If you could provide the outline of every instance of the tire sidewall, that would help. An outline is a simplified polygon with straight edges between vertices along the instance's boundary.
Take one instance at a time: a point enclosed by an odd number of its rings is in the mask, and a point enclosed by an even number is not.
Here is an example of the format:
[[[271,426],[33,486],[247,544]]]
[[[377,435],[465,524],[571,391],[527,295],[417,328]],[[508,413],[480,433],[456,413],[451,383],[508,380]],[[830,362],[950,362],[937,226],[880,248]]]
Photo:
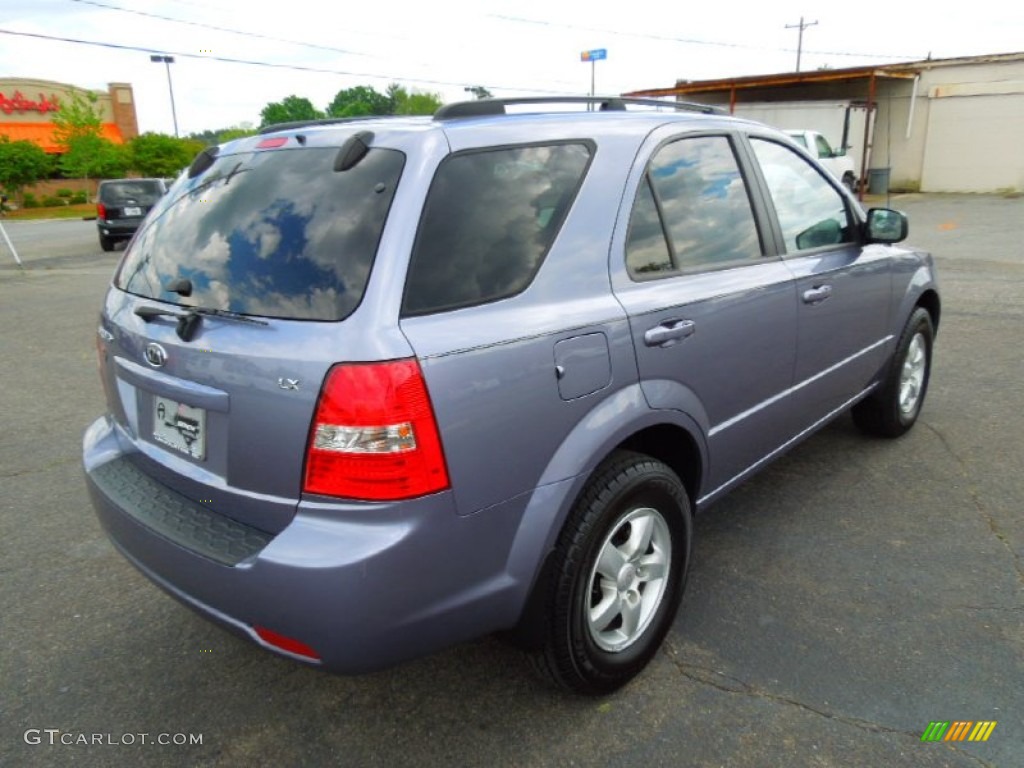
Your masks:
[[[591,526],[580,556],[571,575],[572,585],[569,602],[568,635],[572,655],[583,673],[604,678],[612,685],[618,680],[626,681],[635,675],[656,653],[675,618],[688,571],[692,528],[689,505],[679,480],[663,465],[655,464],[656,468],[635,478],[605,500],[598,510],[596,503],[583,512]],[[589,606],[590,577],[606,538],[625,515],[641,506],[656,509],[666,523],[671,540],[670,568],[661,601],[640,637],[621,652],[609,652],[597,646],[590,634],[586,617]]]
[[[892,410],[891,418],[903,428],[908,429],[915,423],[921,411],[928,389],[932,365],[932,351],[934,339],[934,331],[930,316],[927,311],[919,308],[911,315],[900,341],[891,374],[890,387],[887,393],[889,406]],[[910,413],[904,413],[900,407],[901,376],[913,339],[919,334],[923,337],[925,348],[925,366],[923,378],[915,407]]]

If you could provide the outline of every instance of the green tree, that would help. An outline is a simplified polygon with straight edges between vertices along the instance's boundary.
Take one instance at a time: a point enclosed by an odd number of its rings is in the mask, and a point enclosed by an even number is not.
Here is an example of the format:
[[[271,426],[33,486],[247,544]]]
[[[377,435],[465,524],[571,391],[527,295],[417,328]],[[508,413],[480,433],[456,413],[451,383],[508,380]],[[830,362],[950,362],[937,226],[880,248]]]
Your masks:
[[[190,139],[183,139],[163,134],[148,132],[131,140],[128,145],[131,167],[144,176],[153,177],[171,177],[190,164],[195,156],[205,145]]]
[[[249,128],[244,125],[223,129],[217,132],[216,137],[216,143],[223,143],[237,139],[255,135],[256,131],[251,126],[251,124],[247,124]]]
[[[84,134],[66,139],[64,145],[66,149],[59,162],[60,171],[68,178],[118,178],[123,176],[130,164],[130,156],[124,147],[98,135]]]
[[[463,88],[465,92],[470,93],[477,99],[493,98],[493,94],[486,87],[480,86],[470,86]]]
[[[188,137],[189,141],[198,141],[203,148],[224,143],[239,138],[255,135],[256,130],[250,122],[244,122],[237,125],[218,129],[209,129],[204,131],[191,133]]]
[[[327,108],[327,115],[334,117],[349,117],[392,114],[392,101],[388,95],[382,94],[369,86],[357,86],[352,88],[344,89],[338,92],[331,103]]]
[[[400,115],[431,115],[443,105],[439,94],[414,91],[410,92],[396,83],[392,83],[388,88],[387,92],[391,103],[391,114]]]
[[[10,141],[9,136],[0,136],[0,186],[13,196],[20,195],[23,187],[49,175],[53,166],[52,159],[35,143],[28,141]]]
[[[291,95],[278,102],[268,103],[261,111],[261,127],[281,123],[324,118],[324,114],[315,108],[308,98]]]
[[[53,114],[52,121],[55,127],[54,136],[56,143],[69,150],[69,141],[80,136],[91,136],[100,137],[102,126],[102,115],[96,93],[71,91],[68,98],[62,99],[59,110]]]

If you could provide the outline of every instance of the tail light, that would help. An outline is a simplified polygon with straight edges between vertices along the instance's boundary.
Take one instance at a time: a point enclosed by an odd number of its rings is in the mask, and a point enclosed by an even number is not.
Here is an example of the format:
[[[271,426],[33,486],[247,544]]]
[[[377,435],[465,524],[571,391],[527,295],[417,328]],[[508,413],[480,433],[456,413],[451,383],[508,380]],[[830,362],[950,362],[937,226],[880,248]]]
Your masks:
[[[336,365],[328,373],[319,400],[309,440],[303,491],[311,493],[367,500],[399,500],[433,493],[449,487],[446,464],[435,418],[420,367],[415,360],[400,360],[385,363]]]
[[[102,203],[97,203],[97,215],[99,219],[104,220],[107,218],[107,213],[106,206]]]

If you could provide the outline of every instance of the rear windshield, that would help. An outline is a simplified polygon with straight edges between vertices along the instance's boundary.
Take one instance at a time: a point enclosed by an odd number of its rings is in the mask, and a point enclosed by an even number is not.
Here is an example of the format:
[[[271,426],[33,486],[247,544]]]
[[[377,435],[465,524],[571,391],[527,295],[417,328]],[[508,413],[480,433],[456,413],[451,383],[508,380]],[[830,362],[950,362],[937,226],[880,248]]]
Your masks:
[[[123,181],[101,184],[99,191],[99,200],[108,205],[116,205],[130,203],[145,205],[152,205],[160,198],[163,192],[163,187],[159,181],[151,180],[140,180],[136,181]]]
[[[178,304],[228,310],[245,314],[294,319],[334,321],[350,315],[361,299],[404,162],[403,153],[375,147],[355,166],[339,173],[333,170],[337,149],[317,148],[257,152],[219,157],[205,173],[176,187],[154,210],[125,257],[115,282],[117,287],[137,295]],[[189,279],[193,290],[188,297],[164,290],[169,281]]]

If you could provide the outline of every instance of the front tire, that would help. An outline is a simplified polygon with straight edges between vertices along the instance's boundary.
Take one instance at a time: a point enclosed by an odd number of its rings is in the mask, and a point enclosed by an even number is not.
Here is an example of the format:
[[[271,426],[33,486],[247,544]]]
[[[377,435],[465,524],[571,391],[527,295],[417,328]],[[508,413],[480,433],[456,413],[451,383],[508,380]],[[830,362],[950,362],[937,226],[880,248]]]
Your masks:
[[[926,395],[930,375],[932,351],[934,339],[934,327],[928,310],[918,307],[912,314],[905,327],[889,365],[888,371],[880,389],[873,395],[854,406],[852,413],[855,424],[866,433],[877,436],[891,438],[899,437],[912,428],[918,417]]]
[[[677,613],[689,565],[692,528],[690,505],[682,482],[668,466],[648,456],[630,452],[616,452],[597,469],[573,509],[558,541],[541,649],[534,652],[534,664],[542,674],[557,685],[581,694],[602,695],[616,690],[637,675],[657,652]]]

